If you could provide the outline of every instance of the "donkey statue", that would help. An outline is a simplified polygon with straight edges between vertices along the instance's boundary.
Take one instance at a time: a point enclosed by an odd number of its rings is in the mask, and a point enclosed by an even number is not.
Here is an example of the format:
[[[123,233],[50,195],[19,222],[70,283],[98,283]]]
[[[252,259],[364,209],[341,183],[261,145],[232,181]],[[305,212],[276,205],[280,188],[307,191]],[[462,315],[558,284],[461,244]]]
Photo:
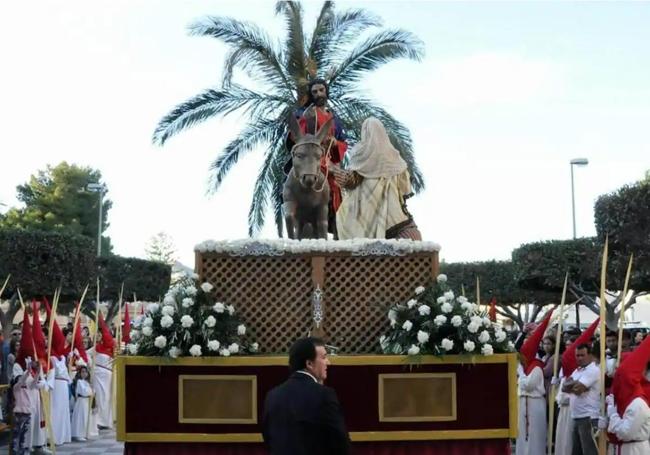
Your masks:
[[[325,151],[321,144],[332,124],[332,119],[328,120],[315,135],[302,133],[294,115],[290,115],[289,122],[289,127],[296,145],[291,148],[292,167],[283,186],[283,209],[288,237],[292,239],[315,238],[327,239],[328,217],[328,206],[330,195],[330,190],[326,174],[321,171],[321,159],[325,155]]]

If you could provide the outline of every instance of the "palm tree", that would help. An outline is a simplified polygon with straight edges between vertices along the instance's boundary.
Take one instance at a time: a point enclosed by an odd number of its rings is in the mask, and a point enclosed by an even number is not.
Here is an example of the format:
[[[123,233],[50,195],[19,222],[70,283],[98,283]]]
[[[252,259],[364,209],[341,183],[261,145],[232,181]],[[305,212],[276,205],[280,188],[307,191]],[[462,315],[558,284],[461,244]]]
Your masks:
[[[400,57],[420,61],[423,55],[423,42],[407,31],[382,29],[371,34],[365,32],[381,26],[381,20],[369,11],[358,9],[336,12],[332,1],[324,2],[311,35],[306,33],[303,26],[303,9],[298,1],[277,1],[275,13],[285,19],[287,34],[283,43],[276,43],[258,26],[231,18],[207,16],[191,24],[189,28],[190,35],[209,36],[224,41],[230,48],[225,61],[220,88],[210,88],[182,103],[161,119],[153,135],[153,142],[161,146],[171,137],[183,130],[219,115],[227,115],[235,111],[244,111],[250,119],[238,136],[227,145],[211,165],[210,192],[216,192],[231,168],[244,154],[261,145],[267,145],[263,162],[256,180],[248,217],[249,235],[257,233],[263,227],[265,211],[270,201],[279,237],[283,232],[282,199],[283,165],[289,157],[284,145],[288,129],[287,118],[306,96],[308,81],[318,75],[329,82],[330,103],[339,117],[351,143],[358,141],[363,120],[370,116],[378,117],[384,124],[394,144],[408,164],[414,190],[418,192],[424,188],[423,178],[414,160],[410,131],[385,110],[364,95],[359,86],[362,75]],[[262,90],[252,90],[232,81],[235,68],[242,70],[261,86]],[[358,38],[365,33],[369,36],[365,39]]]

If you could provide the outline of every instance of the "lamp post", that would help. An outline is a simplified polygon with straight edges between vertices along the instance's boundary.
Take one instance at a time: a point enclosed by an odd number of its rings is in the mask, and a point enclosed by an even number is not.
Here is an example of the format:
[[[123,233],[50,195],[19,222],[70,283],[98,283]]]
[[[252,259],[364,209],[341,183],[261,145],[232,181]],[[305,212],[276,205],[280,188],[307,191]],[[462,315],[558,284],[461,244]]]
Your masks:
[[[106,191],[106,187],[104,184],[96,183],[91,183],[86,186],[85,190],[89,192],[95,192],[99,194],[99,218],[98,223],[97,246],[97,257],[101,256],[102,225],[103,207],[103,197]]]
[[[573,240],[577,239],[576,238],[576,226],[575,203],[574,178],[574,166],[585,166],[589,163],[587,158],[575,158],[570,161],[571,177],[571,187],[572,209]],[[576,325],[579,330],[580,327],[579,302],[577,302],[575,307],[576,315]]]
[[[570,161],[571,169],[571,186],[572,208],[573,235],[573,239],[576,239],[576,225],[575,204],[574,178],[574,166],[585,166],[589,163],[587,158],[575,158]]]

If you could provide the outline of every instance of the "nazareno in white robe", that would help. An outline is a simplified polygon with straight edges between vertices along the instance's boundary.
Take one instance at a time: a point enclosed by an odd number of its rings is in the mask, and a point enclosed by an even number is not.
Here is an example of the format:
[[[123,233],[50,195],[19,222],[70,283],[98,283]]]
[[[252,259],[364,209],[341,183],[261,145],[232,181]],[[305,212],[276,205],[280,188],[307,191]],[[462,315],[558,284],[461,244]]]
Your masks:
[[[518,436],[516,442],[516,455],[546,455],[546,450],[547,428],[545,391],[543,371],[540,367],[535,367],[527,376],[521,369],[518,384],[519,405],[518,428]]]
[[[52,357],[52,362],[54,366],[55,378],[54,377],[53,389],[50,396],[51,410],[51,427],[55,444],[58,445],[71,442],[71,436],[69,404],[69,385],[71,381],[64,356],[59,359]]]
[[[554,455],[571,455],[572,451],[572,435],[574,423],[571,414],[569,403],[569,396],[561,390],[566,378],[562,377],[556,397],[556,401],[559,407],[556,429],[556,436],[554,448]]]
[[[627,407],[623,416],[619,416],[618,413],[614,413],[609,416],[609,422],[608,431],[614,434],[623,443],[619,445],[610,444],[610,453],[617,455],[650,455],[650,408],[644,399],[637,397]]]
[[[78,379],[76,383],[76,389],[74,392],[74,403],[72,415],[71,430],[71,434],[73,438],[86,438],[93,435],[91,434],[87,434],[88,425],[88,420],[90,416],[90,400],[93,392],[89,382],[83,379]],[[96,424],[94,430],[96,432]]]
[[[96,364],[93,370],[94,374],[92,378],[92,387],[95,393],[96,404],[97,408],[97,427],[113,428],[112,391],[112,358],[105,354],[98,352],[94,356]]]
[[[41,428],[41,417],[44,411],[44,405],[41,399],[40,393],[42,389],[45,393],[53,388],[54,376],[54,370],[52,368],[45,377],[41,372],[41,376],[38,380],[36,388],[30,389],[28,393],[32,395],[30,401],[34,404],[32,410],[31,415],[30,428],[26,440],[30,447],[39,447],[47,445],[47,430],[45,426]]]

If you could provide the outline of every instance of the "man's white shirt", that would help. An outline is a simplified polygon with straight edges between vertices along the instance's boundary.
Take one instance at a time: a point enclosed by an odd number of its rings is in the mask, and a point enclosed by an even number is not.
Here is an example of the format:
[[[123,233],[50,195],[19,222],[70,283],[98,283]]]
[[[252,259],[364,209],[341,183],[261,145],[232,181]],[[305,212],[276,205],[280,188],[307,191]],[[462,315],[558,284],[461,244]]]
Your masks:
[[[579,367],[571,374],[571,379],[582,384],[588,389],[580,395],[570,393],[570,406],[572,419],[588,417],[594,419],[598,418],[600,414],[600,369],[593,361],[584,368]]]

